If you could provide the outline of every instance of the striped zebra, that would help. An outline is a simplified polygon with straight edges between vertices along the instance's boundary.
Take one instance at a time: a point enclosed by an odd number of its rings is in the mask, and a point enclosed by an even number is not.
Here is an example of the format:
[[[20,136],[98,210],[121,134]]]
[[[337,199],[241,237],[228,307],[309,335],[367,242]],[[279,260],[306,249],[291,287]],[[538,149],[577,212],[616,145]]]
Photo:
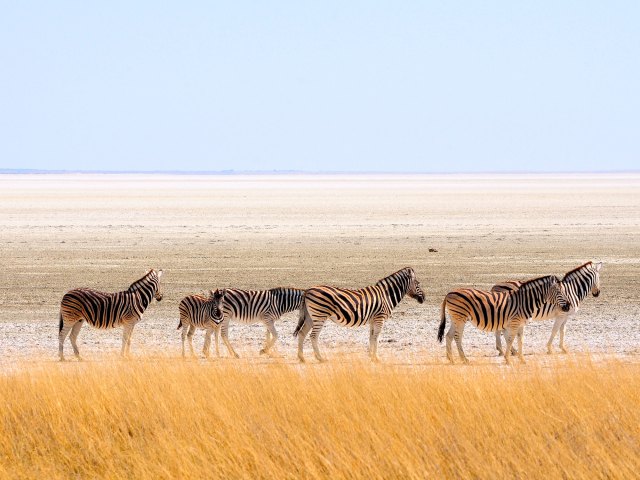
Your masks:
[[[531,319],[537,321],[556,319],[547,345],[547,352],[552,353],[552,344],[556,334],[560,331],[559,345],[562,352],[567,353],[564,343],[565,326],[567,322],[579,309],[580,304],[587,296],[589,292],[596,298],[600,293],[600,280],[599,275],[602,263],[587,262],[565,274],[560,284],[571,303],[571,308],[567,313],[554,304],[544,303],[538,310],[534,311]],[[519,288],[522,282],[518,281],[509,281],[494,285],[491,291],[511,291]],[[503,353],[501,338],[505,331],[496,331],[496,348],[501,356]]]
[[[298,357],[301,362],[305,361],[303,353],[303,343],[309,332],[316,359],[321,362],[326,361],[320,353],[318,345],[318,336],[326,320],[330,319],[342,326],[356,327],[369,323],[370,327],[369,354],[373,361],[378,361],[377,350],[378,338],[384,322],[391,316],[393,310],[406,295],[416,299],[420,303],[424,303],[424,294],[412,268],[406,267],[380,280],[374,285],[358,289],[348,289],[329,286],[319,286],[308,289],[301,309],[299,322],[294,332],[294,337],[298,335]]]
[[[267,330],[264,348],[260,349],[260,354],[269,354],[276,343],[278,336],[274,324],[283,314],[297,310],[301,307],[305,291],[300,289],[279,287],[267,290],[254,290],[226,289],[223,307],[224,317],[219,326],[221,336],[231,356],[239,358],[238,354],[233,348],[228,338],[229,322],[233,321],[245,324],[249,324],[263,322]],[[218,352],[218,335],[216,331],[216,352]]]
[[[163,298],[159,290],[159,283],[164,271],[151,269],[140,279],[131,284],[127,290],[114,293],[108,293],[86,288],[75,289],[68,292],[63,296],[60,309],[59,338],[59,359],[64,362],[63,345],[65,340],[70,331],[70,339],[75,356],[80,359],[79,350],[76,341],[84,321],[99,329],[107,329],[123,326],[123,334],[121,355],[125,356],[129,354],[132,331],[134,327],[142,318],[144,312],[154,297],[159,301]]]
[[[205,358],[209,358],[209,354],[211,339],[211,335],[215,330],[216,336],[216,353],[219,357],[217,336],[218,338],[219,325],[222,321],[223,317],[223,309],[222,305],[225,295],[225,290],[209,291],[209,296],[195,295],[191,295],[182,299],[179,305],[180,321],[179,319],[178,330],[182,328],[182,356],[185,357],[185,339],[188,337],[191,355],[195,356],[193,347],[192,338],[197,328],[206,329],[203,351]]]
[[[460,357],[467,364],[468,360],[462,348],[462,340],[465,324],[469,319],[479,329],[486,331],[506,330],[507,336],[507,347],[505,355],[506,364],[510,363],[511,348],[516,334],[518,338],[518,353],[521,361],[524,362],[522,347],[523,335],[523,327],[527,319],[545,303],[556,304],[565,312],[570,311],[570,302],[559,285],[559,279],[555,276],[544,276],[524,282],[515,291],[488,292],[476,289],[458,289],[450,292],[446,295],[441,307],[441,320],[437,336],[439,343],[443,340],[446,323],[446,313],[448,309],[451,319],[451,325],[446,336],[446,344],[447,358],[453,363],[451,343],[455,339]]]

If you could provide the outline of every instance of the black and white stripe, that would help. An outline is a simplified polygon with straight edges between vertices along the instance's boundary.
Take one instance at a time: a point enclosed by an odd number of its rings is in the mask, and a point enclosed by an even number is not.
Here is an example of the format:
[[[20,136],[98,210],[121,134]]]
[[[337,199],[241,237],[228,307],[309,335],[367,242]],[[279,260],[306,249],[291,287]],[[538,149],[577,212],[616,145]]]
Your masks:
[[[259,353],[268,355],[278,339],[275,323],[283,314],[296,310],[301,307],[304,294],[304,290],[292,288],[284,288],[280,287],[267,290],[255,290],[227,289],[223,305],[224,317],[219,327],[222,338],[231,356],[238,358],[239,356],[232,346],[228,338],[229,323],[232,321],[245,324],[249,324],[263,322],[267,330],[264,348]],[[218,350],[217,341],[218,336],[216,331],[216,350]]]
[[[460,357],[466,363],[469,363],[462,348],[462,338],[466,322],[470,321],[478,328],[485,331],[494,331],[506,330],[507,336],[507,349],[505,355],[505,360],[508,365],[514,338],[518,337],[520,359],[524,362],[522,348],[523,326],[528,318],[545,303],[557,305],[564,311],[569,311],[570,303],[559,284],[558,278],[554,276],[546,276],[524,282],[516,290],[491,292],[474,289],[458,289],[448,293],[441,306],[441,320],[438,332],[438,340],[442,343],[446,322],[446,313],[448,309],[451,319],[451,325],[446,336],[446,349],[448,359],[453,363],[453,357],[451,347],[452,341],[455,339]]]
[[[552,353],[552,344],[556,334],[560,331],[559,345],[562,352],[567,353],[564,342],[565,327],[568,321],[579,309],[580,304],[590,292],[596,298],[600,292],[600,279],[599,275],[602,263],[587,262],[579,267],[567,272],[559,284],[571,304],[570,310],[565,312],[555,304],[545,303],[531,315],[531,320],[540,321],[555,319],[553,327],[547,346],[548,353]],[[509,281],[494,285],[491,291],[509,291],[516,290],[524,282],[518,281]],[[503,354],[501,338],[503,331],[496,331],[496,348],[501,356]]]
[[[293,336],[298,336],[298,356],[300,361],[304,363],[303,344],[306,337],[311,331],[310,336],[315,355],[318,361],[324,361],[318,347],[318,336],[326,320],[330,319],[340,325],[354,327],[370,323],[370,332],[369,353],[372,360],[378,361],[377,350],[378,337],[382,328],[384,321],[389,318],[393,310],[406,294],[412,297],[422,304],[424,300],[424,294],[412,268],[407,267],[380,280],[374,285],[355,290],[326,286],[319,286],[308,289],[305,294],[304,304],[301,309],[299,322]]]
[[[222,304],[225,296],[225,290],[223,290],[210,291],[208,296],[196,295],[191,295],[182,299],[179,306],[180,319],[178,329],[182,329],[182,356],[185,357],[185,339],[188,338],[191,355],[195,356],[193,347],[192,338],[197,328],[206,330],[203,354],[208,359],[211,340],[211,335],[215,330],[216,338],[216,353],[219,357],[218,344],[218,325],[222,322],[223,316]]]
[[[130,348],[131,336],[134,327],[142,318],[144,312],[154,297],[159,301],[163,298],[159,290],[159,282],[163,271],[151,269],[142,278],[131,284],[127,290],[114,293],[108,293],[86,288],[75,289],[68,292],[63,296],[60,309],[59,338],[59,352],[60,360],[64,361],[63,347],[64,341],[70,332],[70,340],[76,357],[80,358],[78,347],[76,341],[81,328],[84,321],[99,329],[108,329],[123,326],[122,355],[128,355]]]

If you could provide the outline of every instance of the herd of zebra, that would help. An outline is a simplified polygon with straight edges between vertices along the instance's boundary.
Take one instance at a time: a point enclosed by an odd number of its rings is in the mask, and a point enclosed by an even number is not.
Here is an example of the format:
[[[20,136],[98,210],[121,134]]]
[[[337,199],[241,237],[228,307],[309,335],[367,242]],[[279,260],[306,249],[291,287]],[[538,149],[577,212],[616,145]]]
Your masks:
[[[185,356],[185,339],[189,342],[190,352],[194,355],[192,338],[197,328],[206,330],[203,354],[209,356],[211,336],[215,332],[216,353],[219,357],[219,333],[232,357],[239,357],[228,340],[228,327],[231,320],[243,323],[263,322],[267,330],[265,344],[260,353],[269,354],[275,345],[278,337],[274,323],[285,313],[300,310],[300,318],[293,335],[298,337],[298,359],[304,363],[303,346],[305,338],[309,336],[317,361],[325,361],[319,350],[318,337],[326,320],[330,319],[340,325],[353,327],[370,324],[369,355],[373,361],[378,361],[377,349],[378,337],[385,321],[405,296],[413,297],[420,304],[424,303],[425,295],[413,269],[407,266],[372,285],[358,289],[318,286],[307,289],[281,288],[259,291],[226,288],[210,291],[208,295],[191,295],[183,298],[179,305],[180,319],[178,329],[182,329],[182,355]],[[524,362],[522,346],[524,327],[528,320],[556,319],[547,346],[550,354],[555,335],[560,330],[560,349],[565,352],[564,334],[567,321],[590,292],[595,297],[599,296],[601,263],[589,262],[566,273],[562,279],[552,275],[521,281],[511,281],[495,285],[490,291],[475,289],[456,289],[447,294],[441,306],[441,320],[437,335],[440,342],[445,338],[446,311],[450,315],[450,326],[446,336],[446,351],[448,359],[453,363],[452,344],[455,340],[461,360],[468,362],[462,347],[462,339],[467,320],[483,331],[495,332],[497,349],[508,365],[510,356],[516,353],[512,343],[518,338],[517,355]],[[68,335],[75,355],[80,360],[77,338],[84,321],[100,329],[123,326],[122,355],[129,355],[132,331],[153,299],[161,301],[160,281],[164,271],[152,269],[123,292],[107,293],[85,288],[71,290],[65,294],[61,302],[59,330],[59,357],[64,362],[63,345]],[[506,339],[506,349],[502,348],[501,336]]]

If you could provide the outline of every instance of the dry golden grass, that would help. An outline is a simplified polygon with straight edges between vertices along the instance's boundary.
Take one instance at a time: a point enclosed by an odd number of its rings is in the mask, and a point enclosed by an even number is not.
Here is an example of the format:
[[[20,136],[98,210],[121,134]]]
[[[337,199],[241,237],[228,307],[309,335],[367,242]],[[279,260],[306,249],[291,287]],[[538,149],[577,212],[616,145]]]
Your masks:
[[[0,379],[0,475],[12,478],[197,478],[204,476],[234,478],[421,478],[432,476],[451,478],[633,478],[640,470],[640,452],[638,395],[640,391],[640,366],[609,361],[597,364],[585,357],[546,366],[538,364],[508,368],[492,366],[405,366],[340,363],[298,365],[220,361],[208,363],[162,359],[149,359],[77,364],[51,364],[23,370]]]

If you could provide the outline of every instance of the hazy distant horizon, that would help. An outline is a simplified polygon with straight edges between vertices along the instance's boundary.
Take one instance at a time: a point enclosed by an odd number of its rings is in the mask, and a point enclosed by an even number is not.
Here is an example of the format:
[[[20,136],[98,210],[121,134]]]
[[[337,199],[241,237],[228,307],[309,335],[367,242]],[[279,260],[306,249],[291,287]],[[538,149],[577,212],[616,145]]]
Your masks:
[[[501,171],[377,171],[355,170],[334,171],[308,170],[189,170],[95,170],[17,169],[0,169],[0,175],[53,175],[76,174],[135,175],[208,175],[214,176],[253,175],[582,175],[605,174],[640,174],[640,169],[587,171],[531,171],[517,170],[509,171],[505,170]]]

